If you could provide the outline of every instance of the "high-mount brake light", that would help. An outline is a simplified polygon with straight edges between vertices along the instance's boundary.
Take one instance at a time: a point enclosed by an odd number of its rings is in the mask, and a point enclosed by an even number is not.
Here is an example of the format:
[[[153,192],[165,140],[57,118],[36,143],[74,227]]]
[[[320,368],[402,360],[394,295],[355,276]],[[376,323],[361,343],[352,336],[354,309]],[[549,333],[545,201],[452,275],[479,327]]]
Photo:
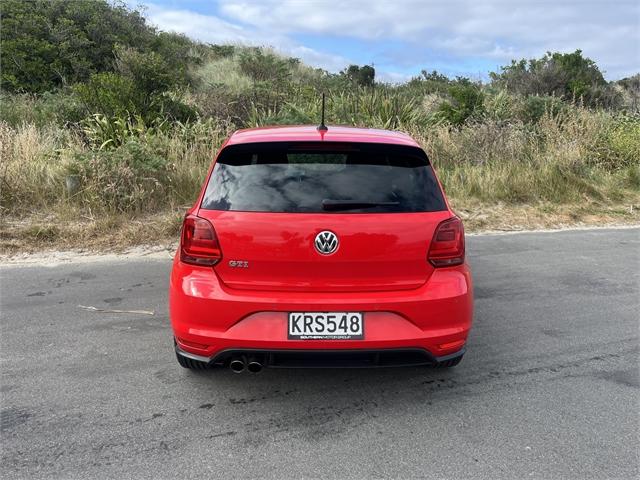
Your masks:
[[[460,265],[464,262],[465,254],[464,227],[461,220],[457,217],[453,217],[440,223],[436,229],[431,243],[428,255],[428,261],[435,267],[444,267]]]
[[[222,257],[222,253],[214,228],[208,220],[192,215],[187,215],[184,220],[182,231],[180,251],[180,260],[185,263],[203,266],[212,266],[219,262]]]

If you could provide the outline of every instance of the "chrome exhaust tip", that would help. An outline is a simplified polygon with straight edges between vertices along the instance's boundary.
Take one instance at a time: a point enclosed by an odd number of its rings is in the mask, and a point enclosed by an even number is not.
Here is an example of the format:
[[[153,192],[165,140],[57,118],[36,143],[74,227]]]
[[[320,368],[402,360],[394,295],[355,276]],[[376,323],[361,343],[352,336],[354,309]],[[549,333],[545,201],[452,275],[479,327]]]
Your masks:
[[[230,363],[229,366],[232,371],[236,373],[242,373],[245,369],[245,362],[243,359],[237,358],[233,358]]]
[[[254,359],[250,360],[247,366],[247,370],[251,373],[259,373],[262,371],[263,365],[258,361]]]

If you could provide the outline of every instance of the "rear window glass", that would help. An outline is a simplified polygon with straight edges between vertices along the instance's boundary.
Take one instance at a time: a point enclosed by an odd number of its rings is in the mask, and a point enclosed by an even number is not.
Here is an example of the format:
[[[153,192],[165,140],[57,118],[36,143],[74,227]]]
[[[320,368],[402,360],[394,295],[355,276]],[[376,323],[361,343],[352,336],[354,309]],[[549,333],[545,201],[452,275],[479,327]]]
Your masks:
[[[445,202],[425,153],[419,148],[383,144],[271,143],[233,144],[221,152],[211,175],[202,203],[202,208],[213,210],[265,212],[355,213],[428,212],[446,210]]]

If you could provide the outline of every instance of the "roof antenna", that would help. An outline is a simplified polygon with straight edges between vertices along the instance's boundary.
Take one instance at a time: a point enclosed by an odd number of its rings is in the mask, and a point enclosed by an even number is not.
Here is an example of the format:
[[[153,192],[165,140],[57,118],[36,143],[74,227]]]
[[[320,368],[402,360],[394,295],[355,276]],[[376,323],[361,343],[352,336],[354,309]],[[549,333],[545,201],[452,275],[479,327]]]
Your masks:
[[[323,91],[322,96],[321,119],[321,124],[317,127],[317,131],[324,132],[328,131],[328,127],[325,124],[325,94]]]

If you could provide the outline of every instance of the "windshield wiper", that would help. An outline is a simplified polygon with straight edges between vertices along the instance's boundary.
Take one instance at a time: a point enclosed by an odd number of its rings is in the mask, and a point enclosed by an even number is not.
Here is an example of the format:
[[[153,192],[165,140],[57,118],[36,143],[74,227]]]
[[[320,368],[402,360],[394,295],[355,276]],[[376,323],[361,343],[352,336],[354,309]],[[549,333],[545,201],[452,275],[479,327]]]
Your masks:
[[[387,202],[383,201],[377,202],[372,202],[353,200],[340,200],[324,199],[322,202],[322,208],[326,211],[333,211],[357,209],[362,209],[389,206],[398,206],[400,202]]]

